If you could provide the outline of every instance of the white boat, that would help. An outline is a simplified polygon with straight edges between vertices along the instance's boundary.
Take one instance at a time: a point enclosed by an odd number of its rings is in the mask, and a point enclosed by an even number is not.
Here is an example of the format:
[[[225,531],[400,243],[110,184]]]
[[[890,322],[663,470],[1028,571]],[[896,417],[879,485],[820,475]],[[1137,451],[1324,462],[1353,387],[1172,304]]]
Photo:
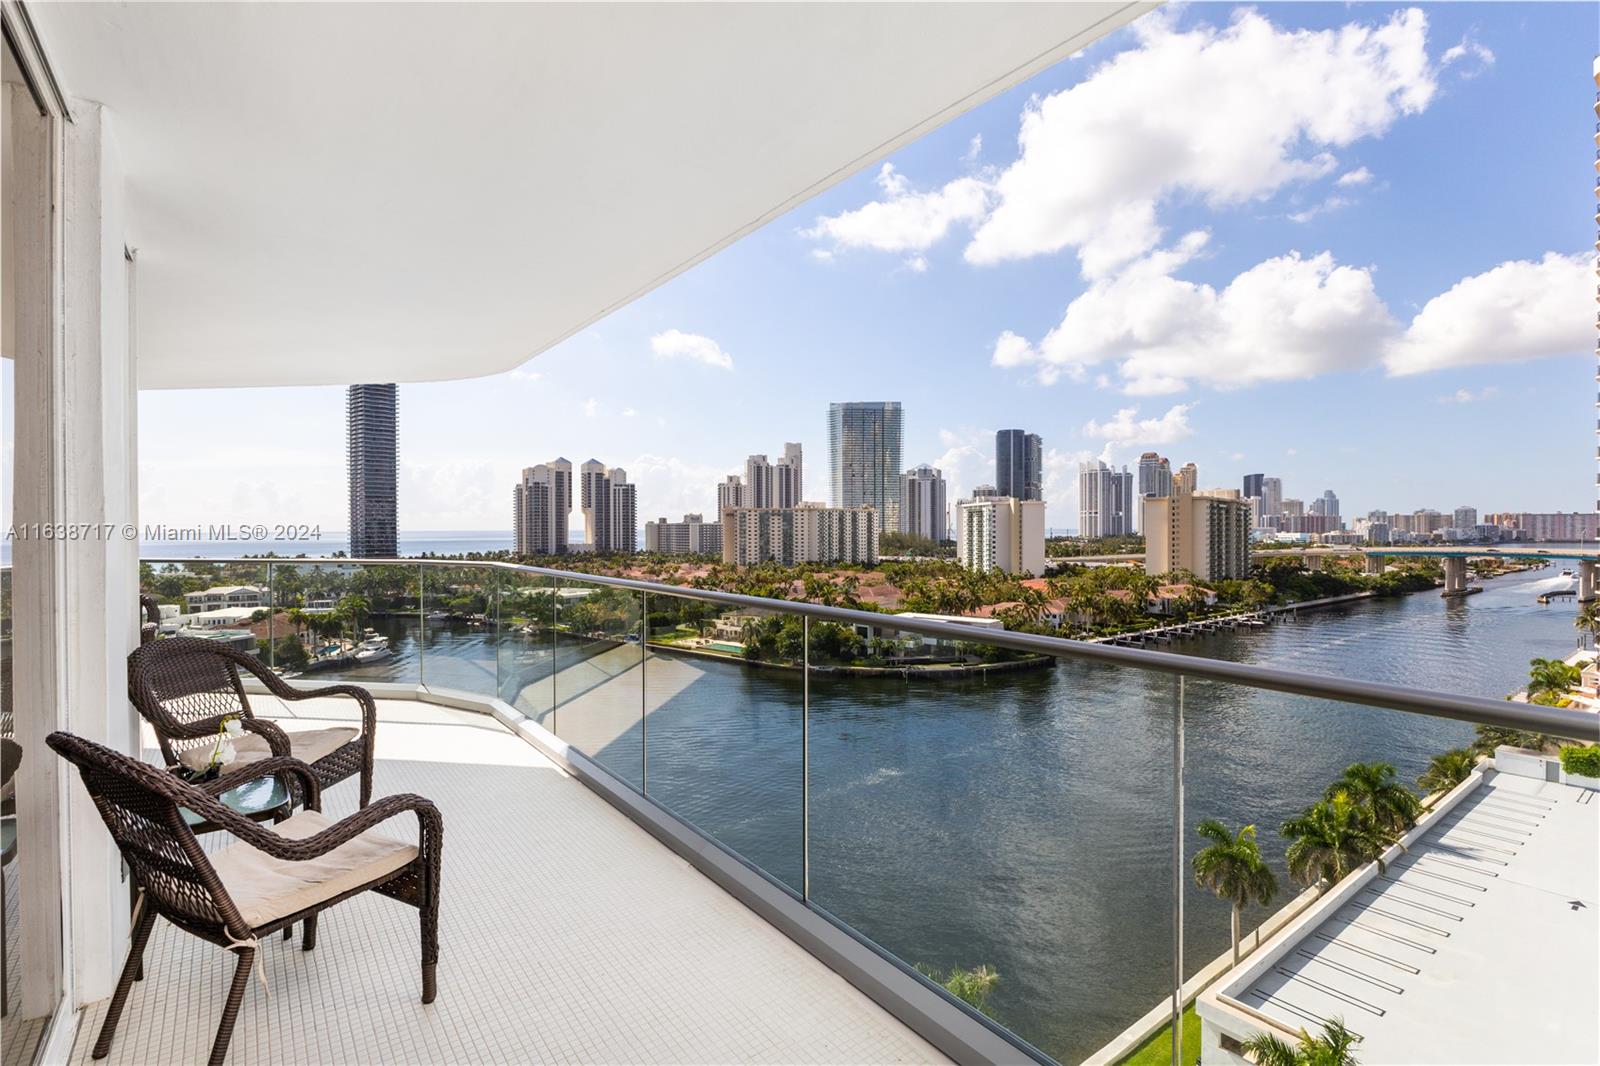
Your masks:
[[[1575,576],[1574,572],[1570,569],[1562,569],[1560,576],[1565,579],[1573,579]]]
[[[449,621],[451,617],[450,613],[445,611],[435,611],[427,613],[425,617],[426,621],[436,623]]]
[[[392,656],[394,652],[390,646],[388,638],[374,633],[368,629],[368,636],[355,649],[352,656],[357,663],[367,663],[380,660]]]

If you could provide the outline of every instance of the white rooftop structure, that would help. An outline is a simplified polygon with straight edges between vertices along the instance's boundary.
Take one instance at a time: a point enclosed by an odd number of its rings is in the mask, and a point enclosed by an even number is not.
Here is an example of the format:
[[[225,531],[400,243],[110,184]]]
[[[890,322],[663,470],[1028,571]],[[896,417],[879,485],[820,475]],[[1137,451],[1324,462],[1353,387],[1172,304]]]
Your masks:
[[[1361,1038],[1354,1052],[1361,1063],[1495,1063],[1600,1061],[1600,1033],[1594,1021],[1600,995],[1600,871],[1595,846],[1600,837],[1600,792],[1489,769],[1470,778],[1415,830],[1404,851],[1393,849],[1383,872],[1372,866],[1340,883],[1234,975],[1201,996],[1198,1009],[1204,1024],[1202,1060],[1207,1066],[1247,1062],[1221,1044],[1221,1035],[1238,1041],[1268,1029],[1291,1043],[1302,1028],[1316,1035],[1325,1021],[1337,1018]]]

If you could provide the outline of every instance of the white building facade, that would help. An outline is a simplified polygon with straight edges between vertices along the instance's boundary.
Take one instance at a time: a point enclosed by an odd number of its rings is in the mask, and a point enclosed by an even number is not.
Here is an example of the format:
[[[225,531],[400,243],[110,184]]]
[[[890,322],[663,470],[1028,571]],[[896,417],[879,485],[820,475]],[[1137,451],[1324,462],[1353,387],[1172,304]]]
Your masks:
[[[525,468],[513,494],[514,516],[514,549],[517,555],[541,555],[564,554],[568,551],[568,524],[572,503],[572,464],[563,457],[547,463]]]
[[[902,532],[940,542],[947,538],[946,519],[946,484],[941,471],[925,463],[906,472],[901,478],[900,509]]]
[[[679,555],[718,555],[722,549],[722,526],[720,522],[704,522],[702,514],[685,514],[681,522],[670,522],[664,517],[645,524],[645,551],[649,553]]]
[[[1239,490],[1227,490],[1229,494],[1193,491],[1190,478],[1178,478],[1172,498],[1147,497],[1143,501],[1143,524],[1146,540],[1145,572],[1155,575],[1186,569],[1202,580],[1242,579],[1249,575],[1250,557],[1251,504],[1239,497]]]
[[[871,507],[831,508],[813,503],[794,508],[740,508],[722,513],[722,559],[727,565],[748,566],[772,561],[785,566],[808,562],[877,564],[879,533],[877,512]]]
[[[958,539],[957,554],[959,561],[965,568],[981,572],[997,569],[1009,574],[1043,575],[1045,568],[1045,505],[1043,501],[1024,501],[1009,497],[989,497],[964,501],[957,506]]]
[[[262,608],[268,606],[269,594],[266,588],[254,586],[216,586],[204,590],[184,594],[188,613],[196,613],[228,608]]]
[[[1134,514],[1135,499],[1133,474],[1125,467],[1120,471],[1096,460],[1080,464],[1079,477],[1080,506],[1079,535],[1086,538],[1097,538],[1126,535],[1135,532],[1137,526]]]

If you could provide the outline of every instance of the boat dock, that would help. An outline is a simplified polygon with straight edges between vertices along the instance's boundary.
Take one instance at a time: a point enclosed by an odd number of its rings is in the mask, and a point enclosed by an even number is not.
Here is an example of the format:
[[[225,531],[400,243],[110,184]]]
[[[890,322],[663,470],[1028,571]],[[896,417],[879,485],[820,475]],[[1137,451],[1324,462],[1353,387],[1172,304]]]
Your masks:
[[[1104,637],[1092,638],[1090,642],[1132,647],[1167,644],[1177,640],[1224,631],[1261,628],[1278,621],[1293,620],[1300,611],[1342,604],[1372,598],[1375,594],[1369,590],[1350,594],[1323,598],[1204,618]]]

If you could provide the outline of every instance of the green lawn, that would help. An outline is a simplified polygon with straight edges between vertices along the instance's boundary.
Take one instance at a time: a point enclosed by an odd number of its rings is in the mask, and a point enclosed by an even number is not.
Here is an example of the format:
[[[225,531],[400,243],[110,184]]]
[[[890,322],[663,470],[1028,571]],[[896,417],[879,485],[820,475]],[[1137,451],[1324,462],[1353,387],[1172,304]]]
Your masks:
[[[1170,1023],[1147,1040],[1120,1062],[1117,1066],[1171,1066],[1171,1027]],[[1201,1042],[1201,1023],[1192,1004],[1182,1014],[1182,1035],[1181,1066],[1195,1066],[1199,1063]]]

